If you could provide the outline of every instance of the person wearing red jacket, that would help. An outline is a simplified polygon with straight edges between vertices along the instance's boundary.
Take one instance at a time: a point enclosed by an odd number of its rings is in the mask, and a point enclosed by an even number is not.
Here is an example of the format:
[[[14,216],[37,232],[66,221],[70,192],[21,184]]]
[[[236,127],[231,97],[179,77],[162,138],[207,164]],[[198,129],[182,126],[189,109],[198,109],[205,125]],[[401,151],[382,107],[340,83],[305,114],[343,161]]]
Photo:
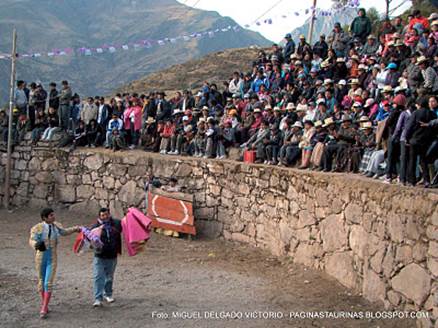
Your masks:
[[[413,18],[410,20],[409,25],[409,29],[411,29],[416,28],[420,23],[423,27],[423,31],[425,30],[429,30],[430,26],[429,22],[427,18],[422,16],[420,10],[414,10],[413,13]]]
[[[170,144],[170,140],[175,131],[175,124],[171,121],[173,120],[167,120],[165,124],[163,131],[160,136],[161,136],[160,154],[166,154],[168,150]]]

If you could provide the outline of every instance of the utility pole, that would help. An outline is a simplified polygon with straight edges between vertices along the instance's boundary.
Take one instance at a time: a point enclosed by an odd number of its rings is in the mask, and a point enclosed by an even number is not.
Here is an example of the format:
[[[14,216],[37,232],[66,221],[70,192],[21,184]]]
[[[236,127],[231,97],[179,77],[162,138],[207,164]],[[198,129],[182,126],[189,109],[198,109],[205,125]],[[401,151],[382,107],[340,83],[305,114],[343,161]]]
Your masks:
[[[7,158],[5,175],[4,196],[4,205],[6,209],[9,209],[10,197],[10,188],[11,166],[12,140],[12,122],[13,108],[15,104],[15,91],[14,93],[15,87],[16,60],[17,48],[17,33],[15,27],[13,30],[13,38],[11,58],[11,66],[10,89],[9,105],[8,128],[7,153]]]
[[[309,31],[308,36],[308,42],[311,46],[312,42],[312,39],[314,27],[314,25],[316,18],[316,12],[317,0],[313,0],[313,6],[311,19]]]

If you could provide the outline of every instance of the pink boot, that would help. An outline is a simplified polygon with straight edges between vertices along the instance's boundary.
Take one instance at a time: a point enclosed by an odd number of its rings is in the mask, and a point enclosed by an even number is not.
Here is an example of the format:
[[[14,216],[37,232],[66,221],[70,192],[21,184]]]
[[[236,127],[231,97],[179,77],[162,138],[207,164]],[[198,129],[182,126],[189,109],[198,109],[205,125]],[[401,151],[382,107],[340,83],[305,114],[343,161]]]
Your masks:
[[[43,292],[44,295],[43,302],[40,313],[40,318],[43,319],[47,318],[48,309],[48,305],[50,301],[51,295],[53,293],[49,292]]]

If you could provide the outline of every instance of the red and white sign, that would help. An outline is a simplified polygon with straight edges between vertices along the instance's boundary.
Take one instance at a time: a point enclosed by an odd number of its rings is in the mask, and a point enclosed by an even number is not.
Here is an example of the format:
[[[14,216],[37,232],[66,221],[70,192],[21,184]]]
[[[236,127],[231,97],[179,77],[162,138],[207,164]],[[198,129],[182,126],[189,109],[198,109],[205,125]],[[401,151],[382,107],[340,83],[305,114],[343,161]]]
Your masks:
[[[173,194],[171,193],[165,193],[161,192],[157,193],[149,191],[148,196],[148,215],[152,220],[152,227],[165,229],[193,235],[197,233],[194,225],[193,204],[194,203],[186,200],[178,199],[178,193]]]

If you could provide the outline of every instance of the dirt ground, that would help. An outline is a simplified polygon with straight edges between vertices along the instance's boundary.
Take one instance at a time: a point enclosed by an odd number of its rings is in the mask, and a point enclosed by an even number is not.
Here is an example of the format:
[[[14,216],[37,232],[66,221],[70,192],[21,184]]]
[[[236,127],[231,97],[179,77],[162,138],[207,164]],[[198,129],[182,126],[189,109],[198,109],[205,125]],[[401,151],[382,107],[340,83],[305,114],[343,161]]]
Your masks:
[[[301,311],[333,311],[339,315],[339,311],[384,311],[380,306],[371,304],[322,273],[291,264],[289,260],[276,258],[261,250],[220,240],[197,240],[177,239],[153,233],[145,252],[132,258],[124,255],[119,258],[114,287],[115,303],[96,309],[92,308],[92,254],[76,255],[72,253],[73,236],[63,238],[59,247],[58,260],[58,271],[48,319],[44,320],[38,319],[39,297],[36,291],[36,275],[33,262],[33,251],[27,244],[29,228],[39,221],[38,210],[22,209],[12,213],[0,210],[0,327],[76,327],[124,327],[210,327],[381,327],[414,327],[415,322],[407,320],[334,319],[292,319],[289,314]],[[57,210],[57,220],[65,226],[92,223],[93,217],[74,214],[65,210]],[[264,319],[268,315],[278,317],[275,319]],[[177,315],[193,317],[185,319]]]

